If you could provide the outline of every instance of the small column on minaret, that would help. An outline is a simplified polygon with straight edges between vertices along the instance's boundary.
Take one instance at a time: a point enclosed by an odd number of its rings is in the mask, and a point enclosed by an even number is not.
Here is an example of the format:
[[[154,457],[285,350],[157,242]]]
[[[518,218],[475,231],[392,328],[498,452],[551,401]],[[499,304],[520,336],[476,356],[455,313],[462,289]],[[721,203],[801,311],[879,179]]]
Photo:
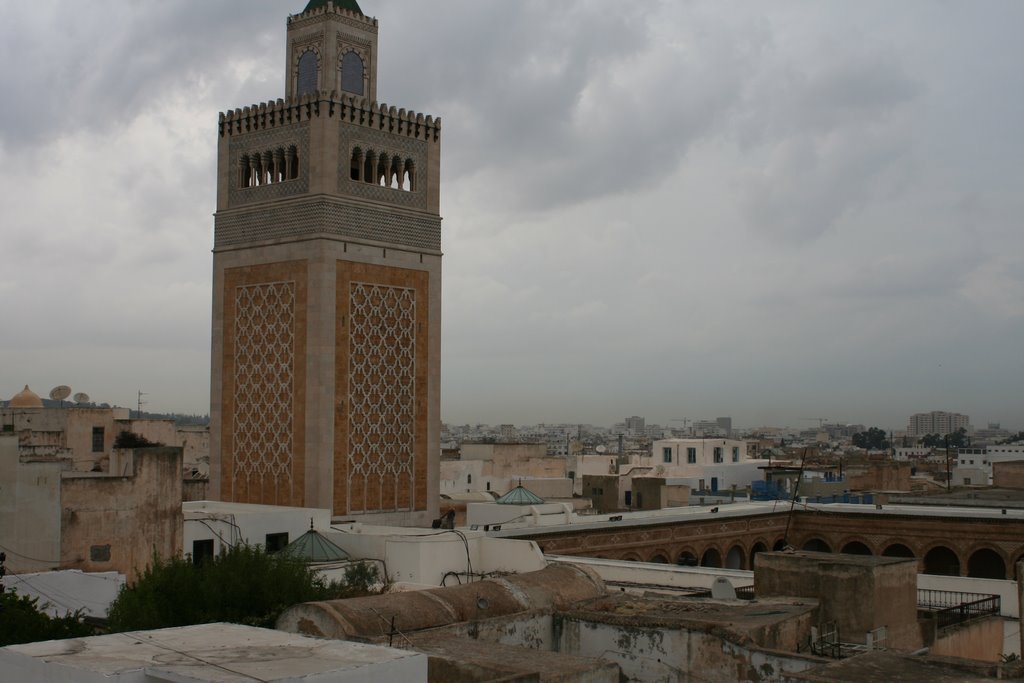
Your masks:
[[[376,153],[372,150],[366,154],[365,168],[363,178],[364,182],[371,183],[375,182],[376,158]]]
[[[366,155],[360,147],[355,150],[355,158],[353,162],[353,168],[357,174],[353,180],[362,181],[364,177],[365,167],[364,169]]]
[[[249,172],[248,187],[253,187],[259,184],[260,162],[260,157],[258,153],[254,153],[249,158],[249,163],[250,167]]]
[[[274,161],[273,174],[273,182],[280,182],[286,179],[287,175],[287,167],[285,166],[284,151],[281,147],[274,150],[273,157]]]
[[[408,187],[408,191],[412,192],[416,190],[415,171],[415,162],[411,159],[407,159],[405,163],[405,170],[408,175],[409,180]]]
[[[261,184],[269,184],[272,180],[272,174],[273,154],[269,151],[267,151],[262,154],[263,166],[261,176]]]
[[[289,146],[285,153],[286,168],[285,171],[285,178],[290,180],[297,178],[297,152],[295,146]]]

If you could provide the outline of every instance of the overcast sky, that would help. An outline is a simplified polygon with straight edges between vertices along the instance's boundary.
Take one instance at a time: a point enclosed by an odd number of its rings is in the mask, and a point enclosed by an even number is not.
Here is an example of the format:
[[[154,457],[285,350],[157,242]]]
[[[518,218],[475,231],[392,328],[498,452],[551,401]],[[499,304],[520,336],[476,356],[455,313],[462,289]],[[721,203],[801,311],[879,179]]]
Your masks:
[[[813,417],[901,429],[910,413],[944,409],[969,414],[977,427],[993,421],[1024,429],[1024,2],[1006,1],[623,2],[619,0],[360,0],[363,10],[380,20],[378,95],[386,103],[441,117],[444,275],[442,419],[453,423],[614,422],[636,413],[653,422],[732,415],[736,424],[809,426]],[[134,406],[140,388],[151,411],[208,412],[211,264],[217,112],[284,96],[285,15],[303,10],[305,0],[164,0],[65,2],[0,0],[0,256],[0,396],[8,398],[28,382],[40,395],[63,383],[101,402]]]

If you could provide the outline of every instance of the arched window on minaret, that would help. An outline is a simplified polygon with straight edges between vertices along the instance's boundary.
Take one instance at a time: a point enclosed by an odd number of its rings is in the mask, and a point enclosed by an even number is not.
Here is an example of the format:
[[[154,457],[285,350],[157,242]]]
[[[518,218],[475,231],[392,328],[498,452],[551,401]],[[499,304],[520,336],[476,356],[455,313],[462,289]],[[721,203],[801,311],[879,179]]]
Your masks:
[[[301,55],[298,61],[296,95],[299,96],[316,92],[318,88],[318,74],[317,55],[313,50],[308,50]]]
[[[341,88],[343,91],[362,96],[364,93],[364,67],[362,58],[355,51],[349,51],[342,57],[341,66]]]
[[[364,161],[363,153],[360,147],[355,147],[352,153],[350,165],[350,179],[357,181],[361,179]]]
[[[408,191],[415,191],[416,188],[415,183],[415,165],[413,160],[407,158],[405,161],[405,179],[406,181],[405,186]]]
[[[403,171],[403,164],[401,158],[396,155],[392,157],[391,164],[389,171],[388,186],[393,189],[402,189]]]

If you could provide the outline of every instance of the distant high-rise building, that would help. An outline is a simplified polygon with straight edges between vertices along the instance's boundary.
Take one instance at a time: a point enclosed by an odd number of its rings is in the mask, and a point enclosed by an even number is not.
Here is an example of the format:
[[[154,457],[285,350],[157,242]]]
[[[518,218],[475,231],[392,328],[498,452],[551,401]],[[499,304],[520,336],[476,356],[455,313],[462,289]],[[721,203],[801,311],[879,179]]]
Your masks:
[[[635,434],[639,434],[645,432],[645,417],[637,416],[626,417],[625,421],[626,429]]]
[[[214,233],[211,416],[211,490],[224,501],[330,508],[334,515],[377,523],[420,525],[436,516],[440,449],[441,219],[439,213],[440,120],[377,102],[378,21],[362,13],[356,0],[310,0],[301,13],[287,17],[285,98],[220,114],[217,207]]]
[[[716,422],[720,428],[724,431],[726,437],[730,437],[732,433],[732,417],[716,417]]]
[[[933,434],[946,435],[957,431],[961,428],[970,431],[969,416],[957,413],[952,413],[941,411],[933,411],[928,413],[919,413],[911,416],[908,423],[907,436],[915,437]]]

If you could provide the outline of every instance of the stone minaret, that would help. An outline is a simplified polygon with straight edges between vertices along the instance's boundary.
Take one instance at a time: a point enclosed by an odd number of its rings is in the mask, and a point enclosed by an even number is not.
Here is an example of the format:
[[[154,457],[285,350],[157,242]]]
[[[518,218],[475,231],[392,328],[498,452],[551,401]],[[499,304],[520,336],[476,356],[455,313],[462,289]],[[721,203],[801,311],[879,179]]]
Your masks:
[[[438,514],[441,275],[439,196],[440,119],[376,103],[378,22],[364,15],[354,0],[311,0],[303,12],[287,18],[286,98],[222,113],[219,120],[218,187],[214,245],[211,414],[211,495],[225,501],[330,508],[336,517],[386,524],[425,525]]]

